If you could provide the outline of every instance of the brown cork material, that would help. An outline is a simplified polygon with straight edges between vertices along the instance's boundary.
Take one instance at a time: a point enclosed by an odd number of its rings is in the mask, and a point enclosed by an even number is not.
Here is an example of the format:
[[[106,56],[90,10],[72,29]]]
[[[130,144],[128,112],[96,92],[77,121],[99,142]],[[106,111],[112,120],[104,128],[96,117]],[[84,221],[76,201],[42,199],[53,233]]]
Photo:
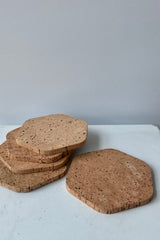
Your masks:
[[[49,155],[65,151],[69,151],[74,149],[80,147],[85,144],[87,136],[87,130],[88,126],[86,122],[66,115],[60,114],[54,114],[52,115],[36,118],[31,119],[26,121],[19,130],[17,134],[16,139],[17,144],[35,152],[40,153],[45,155]]]
[[[66,181],[66,186],[69,192],[85,203],[89,206],[98,211],[104,213],[114,213],[132,208],[146,204],[152,199],[153,193],[152,179],[151,170],[149,166],[144,162],[138,159],[117,150],[111,149],[107,149],[81,154],[76,156],[73,160],[69,169]]]
[[[30,173],[47,171],[51,170],[55,170],[60,168],[64,166],[68,161],[71,155],[71,152],[70,154],[55,162],[47,164],[45,163],[38,163],[18,161],[11,159],[10,158],[8,154],[8,149],[7,142],[5,142],[1,145],[0,146],[0,150],[1,160],[8,169],[13,172],[19,174]]]
[[[7,139],[8,149],[10,159],[18,161],[23,161],[37,163],[51,163],[56,161],[67,155],[68,155],[68,151],[63,152],[56,154],[52,154],[54,155],[47,156],[33,152],[34,151],[29,150],[26,148],[19,146],[16,142],[16,136],[20,128],[17,128],[7,134],[6,139]]]
[[[68,167],[64,166],[62,168],[52,171],[48,171],[35,173],[21,174],[16,174],[12,172],[5,166],[1,160],[3,157],[4,159],[6,155],[7,156],[6,152],[0,154],[0,185],[17,192],[28,192],[38,188],[54,181],[62,177],[66,174],[67,170],[67,168]]]

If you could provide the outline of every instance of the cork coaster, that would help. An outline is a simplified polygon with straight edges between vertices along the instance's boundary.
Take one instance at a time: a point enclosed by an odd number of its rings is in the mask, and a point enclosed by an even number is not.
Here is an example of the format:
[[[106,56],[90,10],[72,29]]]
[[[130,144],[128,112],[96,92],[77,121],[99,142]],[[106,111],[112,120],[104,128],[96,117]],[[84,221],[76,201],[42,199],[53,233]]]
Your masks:
[[[0,157],[0,185],[17,192],[28,192],[38,188],[54,181],[62,177],[66,174],[67,170],[67,167],[65,166],[57,170],[51,171],[40,172],[36,173],[20,174],[16,174],[12,172],[5,166],[1,160],[1,159],[5,157],[4,155],[8,156],[7,155],[3,153],[3,155],[1,152]]]
[[[1,145],[0,146],[0,150],[1,160],[8,169],[13,172],[19,174],[30,173],[47,171],[51,170],[55,170],[60,168],[65,165],[68,161],[71,155],[71,152],[70,154],[55,162],[46,164],[47,163],[38,163],[18,161],[11,159],[10,158],[8,154],[8,149],[7,142],[5,142]]]
[[[51,115],[32,119],[26,121],[19,130],[16,137],[16,141],[18,145],[25,147],[35,152],[40,153],[45,155],[49,155],[61,152],[68,150],[68,151],[80,147],[85,144],[87,136],[87,130],[88,126],[86,122],[66,115],[60,114],[55,114]]]
[[[45,156],[41,154],[39,154],[29,150],[26,148],[19,146],[16,142],[16,136],[20,128],[17,128],[7,134],[6,138],[7,140],[9,156],[10,156],[10,159],[18,161],[24,161],[38,163],[51,163],[60,159],[68,154],[68,151],[63,152],[56,154],[48,156]]]
[[[111,149],[107,149],[81,154],[76,156],[73,160],[69,169],[66,181],[66,186],[69,192],[97,211],[104,213],[114,213],[146,204],[152,199],[153,193],[152,179],[151,170],[149,166],[144,162],[138,159],[117,150]]]

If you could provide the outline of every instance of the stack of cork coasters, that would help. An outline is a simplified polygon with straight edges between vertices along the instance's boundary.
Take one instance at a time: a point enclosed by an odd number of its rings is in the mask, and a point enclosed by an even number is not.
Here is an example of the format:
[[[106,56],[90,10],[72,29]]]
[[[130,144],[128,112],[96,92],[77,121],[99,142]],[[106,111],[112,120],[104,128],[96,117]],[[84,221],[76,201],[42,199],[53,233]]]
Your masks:
[[[87,136],[87,130],[88,126],[86,122],[63,114],[54,114],[52,115],[30,119],[25,122],[22,126],[8,133],[6,137],[6,141],[0,146],[0,185],[4,186],[12,190],[19,192],[28,192],[63,177],[67,171],[67,163],[71,155],[75,149],[80,147],[85,144]]]

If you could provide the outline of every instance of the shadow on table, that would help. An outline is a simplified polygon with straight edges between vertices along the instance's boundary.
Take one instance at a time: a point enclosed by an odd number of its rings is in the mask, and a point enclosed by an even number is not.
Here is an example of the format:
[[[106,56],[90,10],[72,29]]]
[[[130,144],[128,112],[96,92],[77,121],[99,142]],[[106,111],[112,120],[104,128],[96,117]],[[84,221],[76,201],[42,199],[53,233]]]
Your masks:
[[[100,134],[96,134],[98,133],[93,130],[91,131],[89,131],[88,134],[86,143],[83,147],[76,149],[75,154],[83,153],[92,151],[99,150],[100,144]]]
[[[87,140],[85,144],[85,145],[80,148],[76,149],[73,153],[68,164],[68,168],[70,166],[71,162],[74,157],[75,156],[81,153],[89,152],[92,151],[99,150],[100,142],[100,137],[96,132],[95,133],[93,129],[92,131],[88,132]]]
[[[157,192],[156,185],[155,176],[153,168],[151,168],[152,175],[153,185],[153,196],[152,201],[154,201],[155,200],[157,196]]]

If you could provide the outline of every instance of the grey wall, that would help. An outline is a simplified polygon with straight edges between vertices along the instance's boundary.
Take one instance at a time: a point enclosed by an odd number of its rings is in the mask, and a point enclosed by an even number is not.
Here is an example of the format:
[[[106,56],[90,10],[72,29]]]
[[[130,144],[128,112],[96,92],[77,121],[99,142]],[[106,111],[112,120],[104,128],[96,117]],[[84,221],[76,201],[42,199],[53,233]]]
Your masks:
[[[89,124],[126,123],[160,123],[160,0],[89,0],[67,0],[45,1],[38,0],[0,1],[0,124],[20,124],[26,119],[31,117],[54,113],[66,113],[87,120]]]

